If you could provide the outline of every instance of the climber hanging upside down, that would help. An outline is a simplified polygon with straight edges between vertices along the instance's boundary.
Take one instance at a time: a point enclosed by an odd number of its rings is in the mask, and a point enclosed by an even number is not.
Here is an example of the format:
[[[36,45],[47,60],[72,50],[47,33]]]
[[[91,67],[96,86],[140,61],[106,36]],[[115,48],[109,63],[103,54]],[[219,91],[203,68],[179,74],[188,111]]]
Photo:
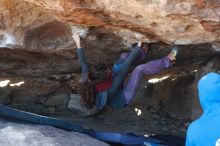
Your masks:
[[[132,64],[139,63],[143,60],[147,52],[147,46],[140,42],[136,45],[130,53],[123,53],[115,63],[113,67],[111,72],[105,78],[98,82],[91,78],[88,66],[84,52],[83,48],[81,48],[80,39],[79,35],[74,31],[72,36],[76,44],[77,48],[77,53],[82,70],[82,75],[83,81],[81,84],[81,97],[77,97],[82,102],[76,102],[69,106],[69,109],[76,111],[83,115],[91,115],[96,113],[100,111],[107,105],[118,109],[124,107],[129,104],[132,100],[136,92],[139,83],[143,75],[150,75],[159,73],[159,72],[172,66],[172,62],[176,60],[176,56],[178,52],[178,48],[176,45],[167,56],[160,58],[162,59],[153,60],[144,64],[139,64],[141,65],[136,66],[129,77],[127,82],[125,82],[125,79],[128,74],[129,68]]]

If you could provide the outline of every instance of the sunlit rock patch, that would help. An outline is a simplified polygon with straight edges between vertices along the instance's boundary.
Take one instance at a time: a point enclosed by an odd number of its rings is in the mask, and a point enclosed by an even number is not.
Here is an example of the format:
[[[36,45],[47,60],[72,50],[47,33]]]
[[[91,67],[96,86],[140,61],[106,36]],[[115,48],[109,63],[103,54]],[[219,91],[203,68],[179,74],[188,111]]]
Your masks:
[[[74,146],[78,145],[89,146],[93,145],[98,146],[107,146],[109,145],[105,143],[92,138],[86,135],[74,132],[71,132],[63,130],[48,126],[39,125],[21,124],[14,122],[10,122],[5,120],[1,118],[0,127],[0,142],[2,146],[10,146],[14,145],[21,146],[31,146],[29,145],[36,146]]]

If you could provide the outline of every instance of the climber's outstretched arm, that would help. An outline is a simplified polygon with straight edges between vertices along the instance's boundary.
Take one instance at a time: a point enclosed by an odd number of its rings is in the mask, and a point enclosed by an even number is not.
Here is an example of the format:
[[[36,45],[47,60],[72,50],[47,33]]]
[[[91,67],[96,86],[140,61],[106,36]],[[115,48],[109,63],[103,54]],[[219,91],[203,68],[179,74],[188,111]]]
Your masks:
[[[79,33],[77,33],[74,31],[72,31],[72,37],[74,40],[76,44],[77,48],[77,55],[79,59],[79,62],[81,66],[82,70],[82,77],[84,81],[87,81],[88,79],[88,66],[85,55],[84,56],[84,51],[81,47],[80,38],[78,34]]]

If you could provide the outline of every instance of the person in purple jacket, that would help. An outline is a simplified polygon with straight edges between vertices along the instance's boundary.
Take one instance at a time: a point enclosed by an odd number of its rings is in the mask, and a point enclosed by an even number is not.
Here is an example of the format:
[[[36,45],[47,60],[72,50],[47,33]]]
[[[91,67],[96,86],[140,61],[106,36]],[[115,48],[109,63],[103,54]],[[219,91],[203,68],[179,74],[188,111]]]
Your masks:
[[[141,62],[145,58],[146,52],[142,42],[138,42],[138,43],[133,49],[130,53],[123,53],[115,63],[110,74],[104,78],[102,82],[97,82],[91,79],[89,70],[85,55],[80,43],[80,38],[78,34],[73,31],[73,35],[72,36],[76,44],[77,48],[77,53],[82,70],[82,74],[83,82],[81,85],[81,97],[80,97],[82,105],[76,110],[84,113],[86,111],[86,115],[90,115],[96,113],[100,111],[107,105],[117,109],[122,108],[129,104],[132,100],[136,92],[139,83],[141,79],[144,75],[150,75],[159,73],[159,72],[172,66],[172,62],[176,60],[176,56],[178,52],[178,47],[175,45],[171,52],[166,56],[160,59],[155,60],[136,66],[129,77],[127,82],[125,82],[125,79],[128,74],[129,68],[132,64],[137,64]],[[80,110],[81,107],[87,110]]]

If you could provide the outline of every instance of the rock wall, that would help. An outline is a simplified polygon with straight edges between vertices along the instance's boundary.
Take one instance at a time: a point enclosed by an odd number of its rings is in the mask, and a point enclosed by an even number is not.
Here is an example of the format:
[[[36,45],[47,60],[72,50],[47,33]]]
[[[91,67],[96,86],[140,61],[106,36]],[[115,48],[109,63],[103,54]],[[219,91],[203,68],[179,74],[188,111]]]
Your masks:
[[[24,110],[45,115],[77,120],[82,123],[85,127],[95,129],[125,132],[133,132],[139,134],[159,133],[180,135],[183,136],[190,121],[198,117],[201,113],[201,109],[198,101],[197,90],[197,82],[203,72],[210,71],[219,65],[215,63],[220,58],[217,56],[213,66],[203,64],[209,62],[212,64],[214,57],[212,56],[213,52],[210,44],[200,44],[202,45],[181,46],[180,54],[175,66],[154,76],[147,76],[142,80],[132,104],[123,109],[115,110],[108,107],[100,114],[93,117],[83,118],[68,110],[67,105],[70,99],[70,94],[75,93],[80,93],[79,87],[80,75],[80,69],[77,63],[76,53],[73,49],[62,52],[58,48],[58,52],[44,51],[46,52],[32,52],[18,48],[15,50],[5,48],[1,48],[0,53],[1,59],[0,86],[4,82],[8,83],[0,88],[0,100],[3,104]],[[120,53],[115,50],[104,51],[101,43],[96,49],[86,48],[86,51],[91,68],[98,64],[103,63],[110,68],[116,58]],[[167,54],[170,50],[164,43],[154,43],[150,45],[150,51],[147,56],[146,61],[158,58]],[[168,75],[168,79],[158,83],[150,84],[147,81],[153,78],[162,78]],[[141,115],[138,115],[138,111],[141,111]],[[86,44],[89,44],[93,42],[86,42]]]
[[[8,35],[15,38],[15,42],[12,44],[17,44],[22,45],[24,34],[31,29],[42,26],[44,24],[53,21],[55,18],[72,26],[77,26],[90,27],[94,26],[103,28],[111,31],[123,39],[125,43],[137,41],[139,39],[149,42],[162,41],[167,43],[186,44],[192,44],[210,42],[216,42],[220,41],[220,25],[219,21],[220,11],[220,4],[218,0],[211,1],[203,0],[183,0],[179,1],[171,0],[159,0],[155,1],[147,0],[132,0],[128,1],[124,0],[119,0],[117,1],[111,0],[45,0],[2,0],[0,3],[0,9],[2,13],[0,17],[1,22],[0,27],[1,32],[6,38]]]
[[[149,0],[120,0],[116,1],[112,0],[76,0],[72,1],[68,0],[58,0],[54,1],[48,0],[25,0],[34,3],[48,10],[60,20],[70,23],[92,26],[98,26],[117,31],[119,33],[123,33],[124,29],[127,29],[138,32],[144,35],[139,37],[143,37],[151,41],[158,41],[158,40],[170,43],[183,44],[201,43],[208,42],[219,41],[220,37],[219,23],[220,9],[220,4],[218,0],[211,1],[203,0],[183,0],[179,1],[171,0],[159,0],[155,1]]]
[[[4,46],[7,44],[15,45],[19,45],[23,46],[23,40],[25,35],[30,29],[34,28],[39,27],[43,24],[47,23],[55,19],[49,13],[45,12],[45,10],[30,3],[25,2],[23,1],[5,0],[1,0],[0,3],[0,12],[1,10],[0,19],[0,29],[1,41],[6,40],[8,40]]]

